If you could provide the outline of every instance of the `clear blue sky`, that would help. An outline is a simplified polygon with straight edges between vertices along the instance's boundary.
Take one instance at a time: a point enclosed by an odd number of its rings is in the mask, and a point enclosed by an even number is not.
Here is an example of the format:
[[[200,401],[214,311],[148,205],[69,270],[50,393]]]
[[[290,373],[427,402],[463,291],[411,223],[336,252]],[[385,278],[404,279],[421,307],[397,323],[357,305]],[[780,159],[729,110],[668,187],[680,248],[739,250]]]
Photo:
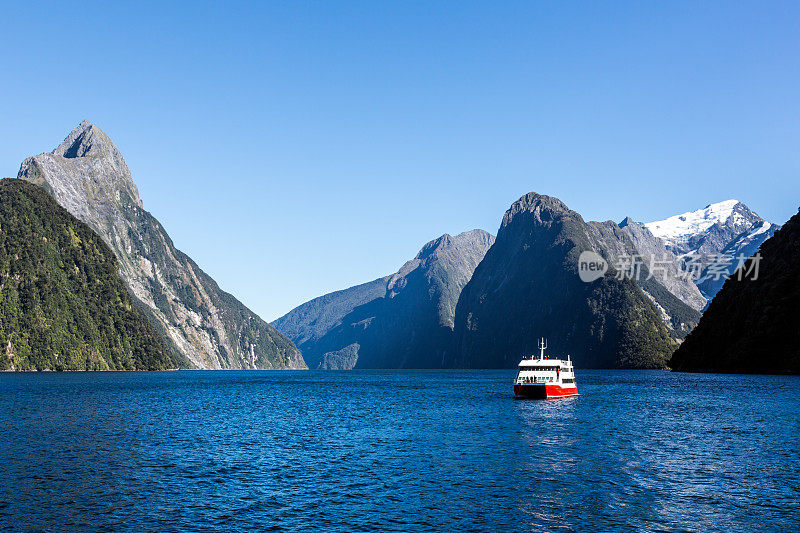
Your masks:
[[[784,222],[800,205],[800,3],[678,2],[484,2],[330,2],[140,4],[4,2],[0,28],[1,115],[0,176],[15,176],[23,157],[53,149],[82,118],[94,122],[109,134],[126,157],[146,207],[164,224],[177,246],[189,254],[226,289],[270,321],[311,297],[392,273],[429,239],[478,227],[495,233],[506,208],[528,190],[557,196],[589,219],[657,219],[735,197],[771,221]]]

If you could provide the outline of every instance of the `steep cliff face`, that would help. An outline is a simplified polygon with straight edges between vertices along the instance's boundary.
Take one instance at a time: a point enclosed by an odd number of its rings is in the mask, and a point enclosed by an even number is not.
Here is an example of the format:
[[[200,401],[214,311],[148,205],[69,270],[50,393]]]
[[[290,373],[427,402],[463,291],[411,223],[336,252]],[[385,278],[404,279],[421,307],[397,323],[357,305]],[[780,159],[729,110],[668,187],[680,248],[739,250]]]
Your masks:
[[[578,274],[578,258],[585,250],[607,255],[610,244],[619,242],[622,229],[599,224],[590,225],[556,198],[530,193],[513,204],[504,217],[495,242],[461,293],[455,313],[455,349],[448,361],[450,366],[477,368],[510,368],[517,364],[520,357],[536,352],[536,338],[547,336],[554,354],[571,354],[576,366],[602,368],[663,368],[675,345],[655,306],[631,279],[617,279],[612,267],[600,278],[589,283],[581,281]]]
[[[0,370],[147,370],[172,368],[181,365],[181,359],[172,357],[161,336],[134,304],[117,271],[118,264],[112,251],[88,226],[70,214],[41,189],[22,180],[5,179],[0,182],[0,346],[3,350],[0,360]]]
[[[670,365],[674,370],[701,372],[784,373],[800,373],[800,212],[760,246],[760,261],[753,258],[749,259],[742,268],[741,280],[737,274],[728,278],[705,312],[698,325],[672,357]]]
[[[445,235],[426,244],[415,258],[405,263],[398,272],[387,279],[381,295],[354,307],[323,335],[299,344],[311,368],[440,368],[451,345],[455,309],[460,293],[494,240],[493,236],[481,230],[474,230],[455,236]],[[361,287],[359,294],[366,294]]]
[[[299,352],[291,342],[229,294],[225,292],[187,256],[175,248],[169,236],[159,222],[144,209],[130,172],[122,156],[106,134],[96,126],[84,121],[52,152],[29,157],[22,163],[18,176],[44,188],[57,202],[99,234],[114,252],[119,262],[120,274],[134,297],[142,303],[151,320],[165,335],[175,348],[198,368],[244,369],[265,368],[301,368],[305,366]]]

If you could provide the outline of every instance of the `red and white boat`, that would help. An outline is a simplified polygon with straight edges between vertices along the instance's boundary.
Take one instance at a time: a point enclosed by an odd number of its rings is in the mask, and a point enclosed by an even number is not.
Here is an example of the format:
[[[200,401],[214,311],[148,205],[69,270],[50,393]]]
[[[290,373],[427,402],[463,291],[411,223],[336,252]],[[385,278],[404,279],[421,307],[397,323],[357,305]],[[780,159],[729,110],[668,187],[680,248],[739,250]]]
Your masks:
[[[519,370],[514,382],[514,393],[517,398],[550,399],[574,396],[578,395],[573,366],[569,355],[567,360],[545,358],[544,352],[547,347],[546,341],[542,339],[539,343],[540,353],[538,357],[524,358],[519,364]]]

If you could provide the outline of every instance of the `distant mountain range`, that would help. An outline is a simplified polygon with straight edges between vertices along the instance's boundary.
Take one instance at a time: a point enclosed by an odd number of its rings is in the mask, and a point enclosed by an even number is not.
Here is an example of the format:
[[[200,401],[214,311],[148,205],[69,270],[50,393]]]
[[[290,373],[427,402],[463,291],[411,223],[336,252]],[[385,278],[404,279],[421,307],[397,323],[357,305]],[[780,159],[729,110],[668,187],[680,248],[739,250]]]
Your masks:
[[[692,255],[706,256],[721,255],[729,256],[731,262],[730,273],[734,272],[743,261],[740,257],[748,257],[754,254],[762,243],[777,231],[780,227],[763,219],[738,200],[729,200],[709,205],[702,209],[673,216],[667,219],[648,223],[644,225],[652,234],[663,241],[667,249],[685,260]],[[726,278],[716,275],[706,266],[696,282],[704,297],[710,300],[717,294]]]
[[[508,367],[535,350],[535,338],[549,336],[554,352],[572,354],[578,367],[617,368],[664,368],[676,346],[700,322],[702,310],[721,288],[725,278],[705,263],[695,280],[686,274],[696,255],[731,258],[731,272],[739,265],[738,258],[752,255],[780,229],[734,199],[655,222],[641,223],[626,217],[621,223],[586,221],[556,198],[530,193],[516,201],[504,215],[497,238],[482,230],[442,236],[429,242],[395,273],[306,302],[269,325],[220,287],[187,256],[176,249],[162,225],[145,210],[123,156],[103,131],[84,120],[54,151],[27,158],[17,176],[42,188],[60,205],[99,236],[114,254],[120,278],[129,291],[133,310],[126,320],[134,329],[116,332],[131,346],[130,331],[140,331],[145,352],[134,350],[123,360],[102,357],[85,365],[112,368],[181,366],[191,368],[249,369],[264,368],[450,368]],[[582,281],[577,262],[585,251],[604,269],[594,279]],[[19,330],[10,344],[15,354],[25,352]],[[23,320],[4,332],[7,336],[32,323]],[[32,367],[60,367],[55,361],[44,358]],[[136,327],[134,316],[145,316],[150,326]],[[27,365],[24,358],[11,359],[15,368]],[[26,192],[5,186],[6,194]],[[58,278],[58,271],[50,269],[45,275]],[[641,261],[629,272],[632,257]]]
[[[700,322],[672,357],[670,366],[678,371],[768,373],[800,373],[800,211],[759,248],[759,256],[748,260],[737,274],[728,278],[707,309]]]
[[[416,257],[405,263],[395,274],[352,288],[327,295],[304,304],[274,322],[274,326],[294,340],[311,368],[345,369],[356,368],[441,368],[451,344],[456,304],[462,289],[470,279],[474,270],[494,241],[494,237],[483,230],[475,230],[454,236],[444,235],[426,244]]]
[[[524,354],[535,351],[535,339],[542,334],[551,337],[551,347],[575,352],[578,366],[613,367],[664,367],[676,345],[697,324],[709,297],[716,293],[706,276],[695,282],[686,275],[684,262],[689,253],[753,253],[776,229],[738,201],[723,202],[657,222],[643,223],[627,218],[620,222],[586,222],[556,199],[530,193],[515,203],[503,219],[497,244],[481,239],[476,246],[473,231],[450,239],[451,252],[444,267],[441,260],[431,261],[418,270],[426,249],[439,247],[440,239],[432,242],[396,274],[310,300],[272,323],[297,344],[312,368],[507,367]],[[576,254],[584,249],[595,251],[609,263],[610,271],[596,286],[576,283]],[[627,257],[656,258],[662,265],[651,273],[645,260],[638,276],[626,281],[618,267]],[[459,271],[446,299],[437,302],[430,274],[408,274],[429,272],[433,266],[442,273],[437,279],[446,280]],[[448,309],[455,303],[460,312],[432,314],[432,301]],[[412,286],[396,302],[397,287]],[[556,231],[548,217],[558,221]],[[427,281],[409,283],[417,277]]]
[[[216,284],[196,263],[176,248],[160,223],[145,209],[123,157],[106,134],[96,126],[84,121],[52,152],[29,157],[22,164],[17,177],[40,186],[68,211],[95,231],[114,252],[119,263],[121,276],[133,296],[174,352],[183,356],[187,366],[205,369],[305,368],[303,360],[294,344]]]

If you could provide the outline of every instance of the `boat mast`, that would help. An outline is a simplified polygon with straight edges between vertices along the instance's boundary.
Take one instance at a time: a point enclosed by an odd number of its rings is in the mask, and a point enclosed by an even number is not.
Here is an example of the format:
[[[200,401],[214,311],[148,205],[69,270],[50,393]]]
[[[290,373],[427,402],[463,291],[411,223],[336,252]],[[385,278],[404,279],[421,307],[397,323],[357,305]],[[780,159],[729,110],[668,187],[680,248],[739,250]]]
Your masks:
[[[541,339],[538,344],[538,346],[540,349],[540,360],[544,360],[544,350],[546,349],[547,345],[546,339],[542,338]]]

